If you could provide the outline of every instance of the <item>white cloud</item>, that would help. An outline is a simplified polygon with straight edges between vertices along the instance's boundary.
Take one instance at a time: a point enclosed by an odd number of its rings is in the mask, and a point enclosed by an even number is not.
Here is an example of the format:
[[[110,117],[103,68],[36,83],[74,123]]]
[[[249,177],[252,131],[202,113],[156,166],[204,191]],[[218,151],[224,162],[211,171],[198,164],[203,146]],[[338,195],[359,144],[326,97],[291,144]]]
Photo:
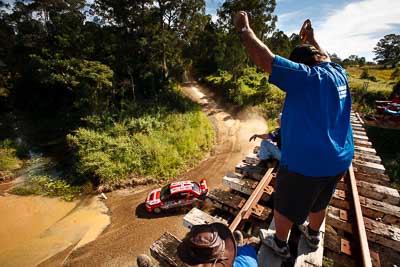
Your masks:
[[[385,35],[391,33],[395,33],[396,28],[400,23],[400,1],[386,0],[364,0],[366,1],[357,2],[346,5],[342,10],[338,10],[330,14],[325,21],[315,28],[315,32],[316,38],[321,44],[325,48],[331,53],[336,52],[341,58],[345,58],[353,54],[361,56],[365,56],[370,61],[374,56],[373,49],[378,41]]]

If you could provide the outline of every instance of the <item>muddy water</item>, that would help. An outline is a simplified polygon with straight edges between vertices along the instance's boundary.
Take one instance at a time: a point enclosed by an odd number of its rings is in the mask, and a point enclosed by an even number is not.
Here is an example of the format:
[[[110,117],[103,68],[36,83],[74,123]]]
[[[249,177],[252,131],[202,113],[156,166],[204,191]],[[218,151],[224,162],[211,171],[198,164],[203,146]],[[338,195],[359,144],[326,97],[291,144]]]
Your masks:
[[[6,194],[0,197],[0,212],[1,216],[0,239],[0,266],[35,266],[55,254],[69,247],[76,248],[81,246],[95,239],[105,228],[110,222],[109,216],[106,214],[108,210],[104,203],[96,197],[92,197],[79,201],[69,203],[56,198],[51,198],[36,196],[23,197]]]

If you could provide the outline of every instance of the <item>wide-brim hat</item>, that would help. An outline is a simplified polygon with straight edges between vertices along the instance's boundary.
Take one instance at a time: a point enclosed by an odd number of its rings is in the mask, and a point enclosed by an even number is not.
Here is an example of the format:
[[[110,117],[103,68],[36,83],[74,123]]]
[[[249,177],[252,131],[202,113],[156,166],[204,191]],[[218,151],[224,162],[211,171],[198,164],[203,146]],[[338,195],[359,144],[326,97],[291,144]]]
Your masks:
[[[236,248],[236,243],[233,234],[227,226],[221,223],[211,223],[213,224],[198,225],[194,225],[178,247],[178,255],[182,261],[182,262],[191,267],[202,267],[221,266],[232,267],[237,253]]]

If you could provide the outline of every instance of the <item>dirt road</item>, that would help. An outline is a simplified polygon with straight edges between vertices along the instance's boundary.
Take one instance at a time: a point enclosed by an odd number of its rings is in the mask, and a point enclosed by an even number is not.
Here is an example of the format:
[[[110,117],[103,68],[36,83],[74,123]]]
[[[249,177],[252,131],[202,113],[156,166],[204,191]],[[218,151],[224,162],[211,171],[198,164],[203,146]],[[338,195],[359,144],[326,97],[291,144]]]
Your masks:
[[[147,214],[144,208],[143,202],[151,187],[143,187],[132,190],[126,190],[116,191],[106,195],[109,199],[105,201],[111,217],[111,223],[105,231],[94,241],[73,251],[65,250],[57,255],[42,263],[41,266],[58,266],[62,265],[69,266],[136,266],[136,256],[142,253],[149,254],[149,246],[166,231],[170,232],[181,238],[185,235],[187,231],[182,224],[183,213],[179,214],[164,214],[156,216]],[[236,164],[256,145],[248,142],[249,137],[256,132],[260,133],[265,131],[265,121],[258,115],[247,115],[254,113],[249,111],[237,114],[214,101],[215,97],[208,91],[195,84],[186,84],[183,89],[186,95],[202,105],[204,110],[208,115],[216,130],[217,143],[207,159],[202,162],[196,167],[178,178],[186,177],[197,181],[206,177],[210,188],[220,187],[222,178],[227,173],[233,171]]]

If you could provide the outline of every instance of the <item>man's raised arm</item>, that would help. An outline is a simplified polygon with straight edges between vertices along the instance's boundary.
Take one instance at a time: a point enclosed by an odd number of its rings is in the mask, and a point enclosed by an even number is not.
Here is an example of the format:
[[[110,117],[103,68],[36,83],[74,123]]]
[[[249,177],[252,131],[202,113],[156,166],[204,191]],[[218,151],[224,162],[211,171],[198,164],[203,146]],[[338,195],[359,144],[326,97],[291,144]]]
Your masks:
[[[260,67],[268,73],[271,73],[272,69],[272,63],[275,57],[275,56],[267,46],[259,39],[257,37],[253,31],[250,27],[248,17],[246,12],[242,11],[234,17],[234,22],[236,29],[239,33],[244,44],[248,52],[250,57],[256,66]]]

